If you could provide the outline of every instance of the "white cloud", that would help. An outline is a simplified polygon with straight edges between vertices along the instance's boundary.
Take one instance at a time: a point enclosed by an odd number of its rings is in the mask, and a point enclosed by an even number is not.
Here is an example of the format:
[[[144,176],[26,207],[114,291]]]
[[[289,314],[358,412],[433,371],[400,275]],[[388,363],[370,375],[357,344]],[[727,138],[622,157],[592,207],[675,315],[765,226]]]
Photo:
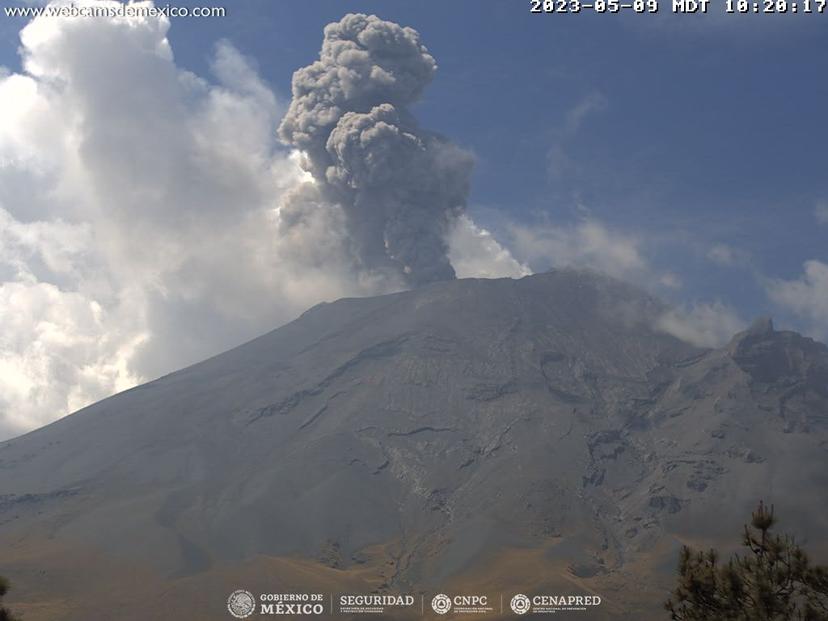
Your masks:
[[[529,226],[513,223],[509,224],[504,232],[509,240],[509,246],[517,259],[527,264],[536,272],[554,267],[581,267],[595,269],[619,278],[639,282],[645,274],[649,274],[650,268],[641,251],[641,240],[635,236],[613,230],[597,220],[587,219],[570,226],[559,226],[548,224]]]
[[[767,281],[766,288],[769,297],[776,303],[811,323],[811,331],[817,336],[823,338],[828,336],[828,264],[817,260],[805,261],[803,274],[797,279],[793,280],[775,279]]]
[[[143,338],[141,332],[107,311],[98,303],[80,293],[63,291],[51,284],[39,282],[5,282],[0,285],[0,305],[4,319],[0,335],[0,413],[0,432],[15,432],[47,423],[67,411],[75,410],[114,391],[126,389],[139,380],[128,368],[128,360]]]
[[[702,347],[717,347],[726,343],[738,332],[744,329],[746,323],[734,309],[718,301],[711,303],[701,303],[671,310],[662,315],[657,322],[657,329],[672,335],[689,343]]]
[[[652,264],[646,255],[646,239],[639,235],[614,228],[591,216],[587,216],[572,224],[557,224],[544,220],[538,223],[528,224],[511,221],[501,221],[496,229],[496,236],[502,247],[508,248],[511,259],[532,272],[539,272],[554,268],[570,267],[594,270],[627,281],[654,292],[680,289],[683,285],[681,277],[673,272],[663,270]]]
[[[817,204],[814,211],[814,215],[816,219],[819,224],[828,224],[828,201],[822,201]]]
[[[567,112],[560,126],[554,134],[554,139],[547,155],[549,175],[557,181],[573,175],[581,170],[579,164],[572,159],[569,152],[569,143],[578,134],[587,118],[592,115],[606,110],[608,106],[608,100],[604,95],[598,92],[594,92],[583,98]]]
[[[682,288],[683,284],[682,280],[680,276],[674,273],[670,272],[666,272],[659,277],[658,282],[663,286],[669,289],[678,289]]]
[[[680,289],[683,285],[680,275],[660,270],[650,263],[644,253],[645,241],[638,236],[613,229],[594,219],[586,219],[569,226],[558,226],[550,224],[527,226],[511,223],[504,226],[504,237],[509,240],[509,247],[514,258],[537,272],[554,267],[573,267],[593,269],[636,284],[648,290],[661,288],[669,290]],[[687,342],[704,347],[716,347],[724,344],[747,325],[735,309],[719,301],[672,308],[656,320],[656,329],[673,335]]]
[[[450,260],[459,278],[473,277],[490,278],[508,277],[517,278],[533,273],[529,267],[517,261],[506,248],[501,245],[488,230],[478,226],[467,216],[461,216],[452,228],[448,239]]]
[[[563,129],[563,133],[568,136],[576,134],[580,129],[587,117],[595,113],[603,111],[608,107],[608,100],[601,92],[593,92],[586,96],[567,112]]]
[[[750,255],[746,252],[742,250],[723,243],[717,243],[710,247],[706,255],[707,259],[718,265],[731,267],[744,265],[748,263],[750,259]]]

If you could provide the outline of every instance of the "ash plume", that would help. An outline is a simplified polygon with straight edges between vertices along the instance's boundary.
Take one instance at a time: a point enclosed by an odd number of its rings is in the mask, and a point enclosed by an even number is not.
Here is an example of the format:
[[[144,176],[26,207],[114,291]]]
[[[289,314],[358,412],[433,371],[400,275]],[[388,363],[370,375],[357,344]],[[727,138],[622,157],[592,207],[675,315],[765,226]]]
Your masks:
[[[278,130],[281,139],[304,153],[303,166],[313,177],[321,199],[342,208],[354,258],[361,271],[397,274],[409,287],[456,277],[449,260],[445,238],[451,224],[465,209],[472,163],[470,154],[436,134],[422,130],[408,110],[430,82],[437,67],[415,30],[363,14],[350,14],[326,27],[319,60],[293,73],[291,105]],[[301,212],[318,208],[318,202],[303,199],[303,193],[294,193],[286,215],[294,220],[301,217]]]

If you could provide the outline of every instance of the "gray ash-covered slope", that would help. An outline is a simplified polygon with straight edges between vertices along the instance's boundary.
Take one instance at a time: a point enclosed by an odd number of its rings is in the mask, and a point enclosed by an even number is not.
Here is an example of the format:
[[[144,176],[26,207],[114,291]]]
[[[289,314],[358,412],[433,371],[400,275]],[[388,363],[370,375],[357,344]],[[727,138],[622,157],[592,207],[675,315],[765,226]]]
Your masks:
[[[134,561],[170,578],[192,576],[259,555],[316,559],[343,572],[363,562],[371,546],[393,544],[383,588],[427,588],[486,565],[501,550],[547,546],[546,559],[565,561],[574,579],[670,570],[676,541],[734,541],[746,512],[760,496],[783,506],[787,524],[814,541],[827,532],[828,350],[820,344],[761,321],[720,350],[699,350],[654,329],[664,306],[635,288],[592,273],[564,270],[515,280],[458,280],[377,298],[343,300],[314,307],[292,323],[226,353],[101,402],[42,429],[0,445],[0,541],[34,546],[46,541],[98,550],[121,561]],[[0,558],[0,573],[18,569]],[[83,597],[83,586],[74,585],[73,597]],[[667,564],[654,569],[659,553]]]

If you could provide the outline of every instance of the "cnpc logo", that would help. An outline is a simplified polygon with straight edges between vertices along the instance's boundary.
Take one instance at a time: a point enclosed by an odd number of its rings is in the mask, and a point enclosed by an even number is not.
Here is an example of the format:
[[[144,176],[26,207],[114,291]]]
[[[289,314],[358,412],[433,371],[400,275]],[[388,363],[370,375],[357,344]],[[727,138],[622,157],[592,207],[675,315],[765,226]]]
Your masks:
[[[446,614],[452,610],[452,608],[464,610],[487,607],[488,605],[488,597],[484,595],[458,595],[451,597],[445,594],[438,594],[432,600],[432,609],[438,614],[442,615]]]

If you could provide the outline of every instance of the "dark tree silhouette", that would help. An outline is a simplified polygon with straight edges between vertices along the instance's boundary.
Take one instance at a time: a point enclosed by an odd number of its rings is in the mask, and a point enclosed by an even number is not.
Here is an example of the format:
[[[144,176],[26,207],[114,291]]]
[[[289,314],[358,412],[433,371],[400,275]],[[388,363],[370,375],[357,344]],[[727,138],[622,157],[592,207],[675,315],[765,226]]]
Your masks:
[[[8,591],[9,588],[8,583],[4,577],[0,577],[0,621],[16,621],[16,617],[14,617],[8,609],[2,605],[2,600]]]
[[[776,522],[773,509],[760,502],[757,510],[753,512],[750,526],[745,525],[743,543],[747,550],[743,555],[736,554],[725,564],[721,564],[716,550],[694,551],[685,546],[681,549],[678,583],[665,607],[674,621],[828,621],[828,567],[812,565],[806,554],[791,536],[771,534],[770,530]]]

